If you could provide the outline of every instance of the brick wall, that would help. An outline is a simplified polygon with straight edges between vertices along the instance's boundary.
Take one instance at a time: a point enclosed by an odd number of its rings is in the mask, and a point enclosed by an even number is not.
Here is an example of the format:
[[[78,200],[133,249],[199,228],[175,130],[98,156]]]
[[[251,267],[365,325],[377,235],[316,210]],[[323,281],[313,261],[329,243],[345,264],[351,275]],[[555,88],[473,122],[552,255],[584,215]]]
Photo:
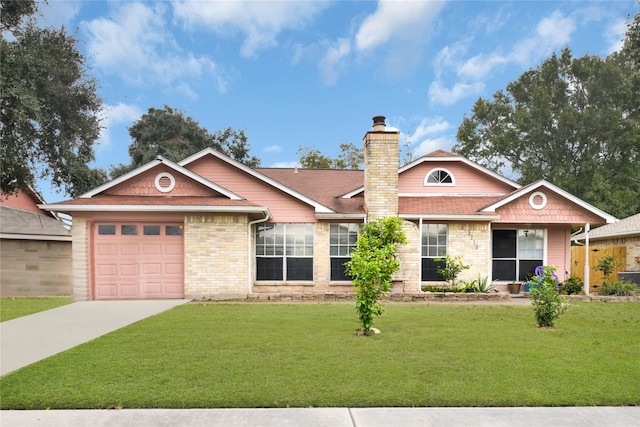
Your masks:
[[[249,288],[249,275],[248,266],[250,262],[248,248],[247,217],[204,215],[186,216],[184,232],[184,266],[185,298],[193,298],[246,296]]]
[[[87,301],[90,297],[89,256],[89,239],[88,235],[89,231],[87,222],[85,218],[74,217],[71,230],[72,238],[72,301]]]
[[[1,243],[0,295],[4,297],[25,296],[47,296],[70,295],[72,290],[71,257],[72,247],[71,242],[52,241],[3,239]]]
[[[399,131],[385,131],[384,117],[377,125],[374,117],[374,130],[367,133],[364,138],[365,190],[365,202],[368,218],[373,219],[385,217],[393,217],[398,215],[398,182],[399,150],[398,146],[399,136]]]

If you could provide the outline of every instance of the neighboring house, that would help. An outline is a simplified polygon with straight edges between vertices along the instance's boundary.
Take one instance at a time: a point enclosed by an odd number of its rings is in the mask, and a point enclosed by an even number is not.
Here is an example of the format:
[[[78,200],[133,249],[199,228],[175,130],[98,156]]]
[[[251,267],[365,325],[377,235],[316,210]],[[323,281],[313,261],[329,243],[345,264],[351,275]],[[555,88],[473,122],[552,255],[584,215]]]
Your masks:
[[[611,224],[605,225],[591,230],[588,235],[590,247],[595,248],[606,246],[626,247],[626,254],[625,265],[622,271],[640,271],[640,213]],[[584,244],[587,236],[584,232],[572,237],[572,240],[580,244]]]
[[[36,205],[45,203],[36,192],[31,189],[10,196],[0,195],[0,293],[1,297],[71,295],[71,235],[63,223],[51,213],[41,209]]]
[[[394,292],[419,293],[423,283],[441,283],[435,259],[445,255],[460,256],[473,267],[463,273],[466,280],[483,273],[498,281],[498,289],[506,289],[507,283],[524,280],[539,265],[555,265],[562,280],[570,263],[570,227],[616,222],[615,218],[544,180],[523,186],[450,152],[436,151],[398,169],[398,143],[400,131],[385,126],[384,117],[378,116],[364,138],[365,171],[249,168],[209,148],[177,163],[160,158],[70,201],[41,206],[48,210],[73,215],[73,295],[75,300],[143,298],[218,298],[270,293],[292,293],[352,292],[353,288],[343,266],[355,244],[359,225],[368,219],[400,215],[410,242],[399,251],[402,268],[395,276]]]

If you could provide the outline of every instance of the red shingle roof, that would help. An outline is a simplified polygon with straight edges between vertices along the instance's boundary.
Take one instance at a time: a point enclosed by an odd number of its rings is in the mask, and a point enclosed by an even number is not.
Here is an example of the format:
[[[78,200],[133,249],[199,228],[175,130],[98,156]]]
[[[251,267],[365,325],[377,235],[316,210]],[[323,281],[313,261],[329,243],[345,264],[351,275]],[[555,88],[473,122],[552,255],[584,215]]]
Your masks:
[[[110,205],[135,206],[139,205],[170,206],[238,206],[255,207],[259,205],[246,200],[231,200],[225,197],[178,196],[130,196],[108,195],[98,195],[90,198],[78,198],[57,203],[55,205]]]
[[[435,196],[431,197],[399,197],[399,211],[400,215],[417,214],[448,215],[485,215],[479,211],[483,208],[501,199],[503,196],[470,197],[448,196]]]

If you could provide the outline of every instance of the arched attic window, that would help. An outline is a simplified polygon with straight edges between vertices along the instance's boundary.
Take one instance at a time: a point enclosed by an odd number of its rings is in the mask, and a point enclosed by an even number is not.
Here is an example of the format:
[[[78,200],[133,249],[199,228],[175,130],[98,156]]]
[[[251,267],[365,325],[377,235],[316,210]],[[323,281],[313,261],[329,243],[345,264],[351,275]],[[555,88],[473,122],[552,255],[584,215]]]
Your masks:
[[[424,182],[424,186],[438,186],[442,185],[447,186],[451,186],[455,185],[455,180],[453,174],[447,170],[443,168],[432,169],[425,177]]]

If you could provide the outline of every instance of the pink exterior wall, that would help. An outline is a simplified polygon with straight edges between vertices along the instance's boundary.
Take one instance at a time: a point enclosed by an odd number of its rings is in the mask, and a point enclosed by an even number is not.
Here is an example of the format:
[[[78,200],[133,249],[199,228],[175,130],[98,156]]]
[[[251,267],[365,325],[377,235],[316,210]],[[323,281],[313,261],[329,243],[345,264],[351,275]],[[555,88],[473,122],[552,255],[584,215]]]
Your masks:
[[[303,222],[312,223],[316,222],[314,208],[257,179],[227,163],[211,155],[207,155],[185,166],[190,170],[235,193],[251,201],[268,207],[272,217],[271,222]]]
[[[47,215],[49,215],[48,212],[42,210],[37,207],[37,203],[39,203],[39,201],[29,194],[23,191],[20,191],[16,194],[7,196],[3,195],[0,195],[0,205],[13,208],[36,213]]]
[[[159,165],[151,169],[104,192],[104,194],[113,195],[155,195],[178,196],[209,196],[218,195],[218,193],[195,181],[163,165]],[[162,172],[169,173],[175,180],[175,187],[169,192],[165,193],[161,192],[156,188],[155,183],[156,176]]]
[[[560,281],[566,280],[570,274],[571,268],[570,235],[570,227],[556,226],[547,228],[547,265],[556,267],[556,272]]]
[[[524,195],[516,200],[501,207],[495,210],[501,217],[495,222],[504,223],[547,223],[580,224],[590,223],[591,224],[598,224],[602,223],[602,219],[595,215],[570,202],[563,199],[550,190],[543,189],[541,192],[545,194],[547,198],[547,203],[545,207],[537,210],[531,207],[529,203],[529,197],[531,193]]]
[[[484,174],[461,162],[446,162],[424,162],[401,173],[399,177],[399,193],[424,194],[458,193],[463,194],[510,194],[515,188],[492,178],[488,175]],[[455,186],[446,185],[424,186],[425,177],[434,169],[442,168],[448,171],[454,176]]]

